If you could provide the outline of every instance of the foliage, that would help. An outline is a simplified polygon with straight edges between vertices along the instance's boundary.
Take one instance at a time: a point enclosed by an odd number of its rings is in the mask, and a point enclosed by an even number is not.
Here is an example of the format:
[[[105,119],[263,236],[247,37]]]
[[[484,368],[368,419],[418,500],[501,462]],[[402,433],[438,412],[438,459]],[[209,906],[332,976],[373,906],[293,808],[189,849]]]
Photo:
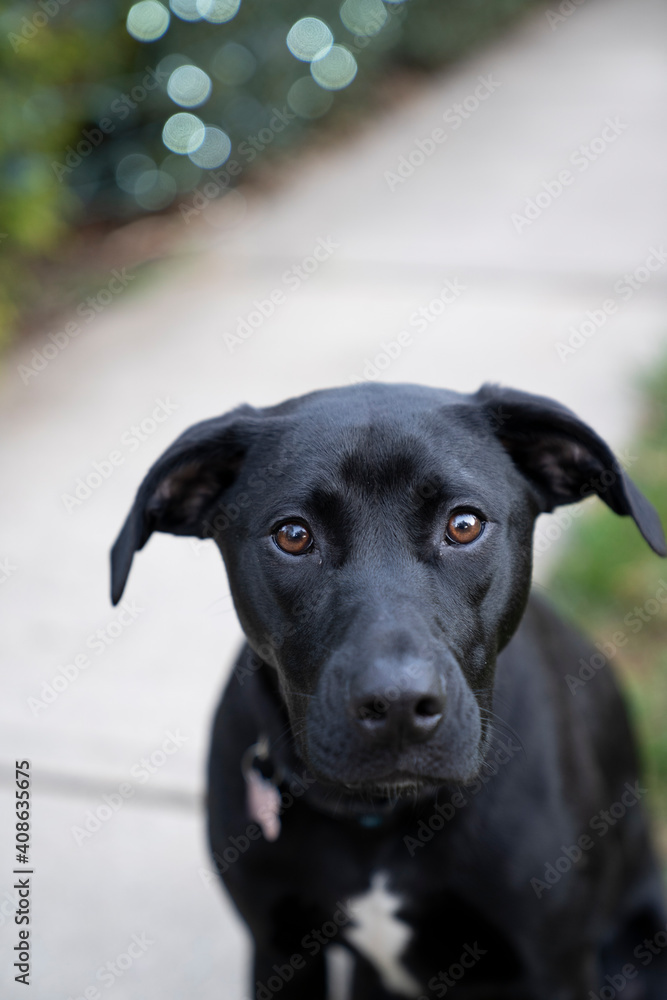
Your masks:
[[[78,136],[82,123],[89,118],[95,86],[121,72],[127,63],[132,44],[111,5],[105,16],[97,5],[94,19],[85,2],[70,0],[71,9],[66,12],[53,0],[57,13],[50,18],[45,10],[32,4],[18,4],[0,17],[0,57],[3,69],[0,79],[0,229],[2,233],[0,268],[0,331],[6,332],[22,301],[38,295],[38,282],[29,267],[55,252],[59,242],[66,236],[69,226],[81,220],[82,205],[68,185],[58,181],[50,165],[53,158]]]
[[[259,151],[241,161],[244,169],[279,150],[302,142],[313,127],[320,128],[363,112],[375,87],[399,66],[422,71],[436,69],[492,35],[503,23],[536,0],[408,0],[383,4],[378,0],[349,0],[379,6],[387,21],[378,32],[357,36],[342,23],[339,0],[277,0],[260,6],[257,0],[243,0],[237,15],[225,23],[210,23],[197,15],[196,0],[173,0],[168,31],[150,44],[135,40],[125,29],[130,0],[39,0],[15,4],[0,15],[0,228],[0,328],[7,330],[19,307],[39,298],[43,266],[58,259],[59,249],[73,226],[107,224],[149,211],[168,209],[181,194],[206,179],[206,170],[167,150],[161,141],[163,123],[178,110],[165,90],[169,73],[183,63],[195,65],[210,75],[214,88],[203,109],[194,109],[206,122],[224,130],[235,148],[269,124],[275,107],[285,107],[293,83],[305,77],[312,90],[308,63],[295,59],[284,42],[291,25],[303,17],[318,17],[330,26],[336,39],[354,53],[359,71],[349,87],[310,98],[314,117],[299,115]],[[130,154],[138,154],[146,168],[136,187],[118,181],[118,165]],[[160,66],[162,83],[142,94],[141,81]],[[97,145],[87,141],[105,117],[111,126]],[[147,193],[147,177],[158,180]]]
[[[667,605],[655,597],[667,595],[667,569],[643,541],[630,518],[620,519],[600,502],[570,528],[566,552],[556,568],[548,589],[562,611],[570,616],[599,643],[614,643],[614,633],[623,632],[627,640],[611,658],[624,683],[640,731],[647,779],[653,794],[652,806],[662,820],[667,853],[667,732],[664,721],[667,704]],[[667,528],[667,364],[667,360],[642,381],[645,398],[642,425],[636,441],[628,452],[629,474],[658,510],[663,524]]]

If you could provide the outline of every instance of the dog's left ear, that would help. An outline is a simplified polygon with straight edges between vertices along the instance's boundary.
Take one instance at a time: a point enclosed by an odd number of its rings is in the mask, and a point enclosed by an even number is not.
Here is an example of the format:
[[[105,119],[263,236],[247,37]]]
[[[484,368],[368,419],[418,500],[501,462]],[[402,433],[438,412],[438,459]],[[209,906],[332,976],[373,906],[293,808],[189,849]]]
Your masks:
[[[151,467],[138,490],[134,503],[111,552],[111,596],[114,606],[120,600],[128,577],[135,552],[142,549],[154,531],[204,538],[212,535],[209,521],[224,491],[233,483],[249,445],[260,430],[259,412],[245,405],[221,417],[198,423],[184,432]]]
[[[667,545],[660,520],[656,510],[625,473],[605,442],[590,428],[565,407],[550,399],[515,390],[485,384],[473,397],[483,408],[496,435],[520,470],[536,489],[544,511],[550,511],[558,505],[574,503],[595,492],[616,514],[631,516],[650,547],[661,556],[667,556]]]

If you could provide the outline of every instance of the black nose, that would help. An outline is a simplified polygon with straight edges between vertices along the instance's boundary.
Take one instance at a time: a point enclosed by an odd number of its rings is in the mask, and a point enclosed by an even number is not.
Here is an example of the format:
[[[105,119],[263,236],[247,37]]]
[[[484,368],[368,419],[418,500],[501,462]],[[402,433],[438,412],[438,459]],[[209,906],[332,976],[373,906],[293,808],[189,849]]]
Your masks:
[[[351,685],[349,703],[349,711],[354,722],[368,738],[382,742],[409,743],[425,742],[434,734],[443,717],[445,706],[444,683],[429,663],[414,662],[399,670],[388,669],[386,665],[375,665],[355,677]]]

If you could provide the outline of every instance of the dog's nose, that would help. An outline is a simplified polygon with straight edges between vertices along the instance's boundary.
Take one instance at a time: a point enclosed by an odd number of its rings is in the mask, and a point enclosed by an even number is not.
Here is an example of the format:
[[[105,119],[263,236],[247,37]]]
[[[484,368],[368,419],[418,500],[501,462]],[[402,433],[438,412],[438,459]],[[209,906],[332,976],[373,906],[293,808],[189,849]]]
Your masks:
[[[354,723],[371,739],[383,742],[419,743],[428,740],[435,732],[443,717],[445,706],[444,683],[428,663],[413,663],[399,672],[371,668],[354,679],[350,689],[349,710]]]

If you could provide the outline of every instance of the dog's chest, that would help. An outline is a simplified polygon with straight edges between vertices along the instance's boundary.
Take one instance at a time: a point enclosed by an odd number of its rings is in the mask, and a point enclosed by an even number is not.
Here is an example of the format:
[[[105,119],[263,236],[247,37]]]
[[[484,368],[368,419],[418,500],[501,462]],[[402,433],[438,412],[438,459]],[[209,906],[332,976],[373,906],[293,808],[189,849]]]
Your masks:
[[[351,899],[347,905],[351,924],[345,928],[344,934],[348,941],[374,966],[386,989],[401,996],[414,997],[420,993],[420,984],[404,965],[402,959],[413,937],[413,931],[409,924],[398,916],[404,902],[402,897],[389,889],[389,875],[381,870],[372,876],[370,887],[367,892]]]

